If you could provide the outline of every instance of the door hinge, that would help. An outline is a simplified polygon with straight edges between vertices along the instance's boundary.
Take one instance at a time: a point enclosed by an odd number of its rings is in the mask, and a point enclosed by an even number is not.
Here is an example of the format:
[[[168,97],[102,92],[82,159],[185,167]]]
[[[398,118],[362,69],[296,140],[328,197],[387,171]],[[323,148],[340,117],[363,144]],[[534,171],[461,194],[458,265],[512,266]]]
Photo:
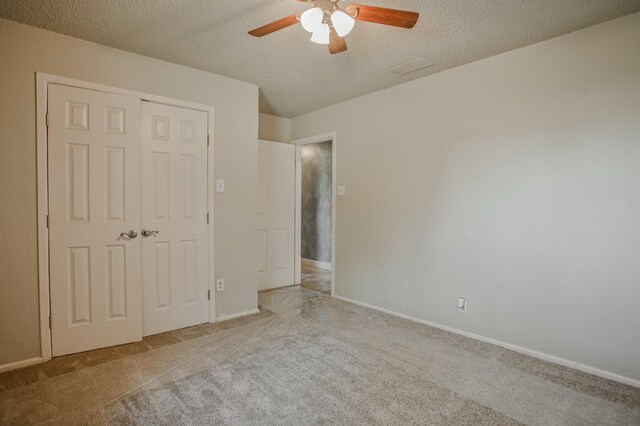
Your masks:
[[[45,123],[46,127],[49,127],[49,116],[48,112],[46,113],[45,114]]]
[[[53,328],[52,327],[52,317],[50,314],[49,319],[49,329]]]
[[[211,290],[208,290],[207,292],[208,296],[207,295],[209,301],[210,299],[211,301]]]
[[[207,224],[209,224],[210,220],[209,213],[208,211],[206,217]]]
[[[210,136],[211,135],[207,134],[207,146],[210,146]]]
[[[48,230],[50,226],[50,222],[49,215],[46,215],[46,226]]]

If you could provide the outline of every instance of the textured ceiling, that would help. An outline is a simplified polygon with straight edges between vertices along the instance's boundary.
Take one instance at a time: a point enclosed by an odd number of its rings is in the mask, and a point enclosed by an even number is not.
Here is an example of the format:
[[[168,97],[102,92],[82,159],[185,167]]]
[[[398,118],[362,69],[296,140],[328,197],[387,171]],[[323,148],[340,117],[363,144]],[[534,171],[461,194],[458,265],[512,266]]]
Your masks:
[[[304,11],[309,5],[290,0],[0,0],[0,16],[9,19],[102,44],[257,84],[261,87],[260,111],[286,117],[293,117],[348,99],[490,56],[554,37],[640,10],[639,0],[357,0],[364,4],[417,11],[422,15],[415,28],[408,30],[360,22],[346,38],[349,51],[330,56],[327,48],[310,42],[308,33],[296,25],[262,38],[252,38],[246,31],[292,13]],[[434,63],[431,67],[402,76],[389,72],[388,68],[420,57]]]

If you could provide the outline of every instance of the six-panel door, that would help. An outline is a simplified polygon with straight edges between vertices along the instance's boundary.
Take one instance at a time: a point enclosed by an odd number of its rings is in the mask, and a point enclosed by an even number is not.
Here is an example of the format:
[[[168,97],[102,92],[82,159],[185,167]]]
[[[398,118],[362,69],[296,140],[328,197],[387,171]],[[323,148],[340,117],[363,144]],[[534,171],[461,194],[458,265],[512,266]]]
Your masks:
[[[208,306],[207,293],[209,288],[207,206],[207,141],[208,115],[204,112],[158,104],[142,102],[143,180],[142,225],[153,235],[143,236],[143,336],[203,323],[208,321]]]
[[[261,290],[285,286],[294,285],[295,231],[295,218],[294,214],[295,192],[295,145],[264,141],[258,141],[258,288]]]
[[[140,239],[120,235],[131,231],[138,232],[140,228],[140,175],[139,170],[141,147],[139,134],[140,102],[137,98],[53,84],[48,89],[49,126],[48,131],[49,187],[50,284],[52,323],[52,355],[56,356],[141,340],[141,253]]]

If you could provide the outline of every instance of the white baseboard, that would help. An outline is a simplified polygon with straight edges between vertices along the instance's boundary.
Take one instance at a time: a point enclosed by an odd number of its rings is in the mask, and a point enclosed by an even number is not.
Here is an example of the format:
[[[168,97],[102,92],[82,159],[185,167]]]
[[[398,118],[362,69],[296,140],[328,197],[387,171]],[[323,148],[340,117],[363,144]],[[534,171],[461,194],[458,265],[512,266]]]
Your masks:
[[[256,308],[256,309],[251,310],[234,314],[226,315],[222,315],[218,317],[216,322],[226,321],[229,320],[249,315],[255,314],[260,312],[260,310]]]
[[[35,357],[33,358],[27,359],[11,363],[0,365],[0,373],[3,372],[21,368],[37,364],[44,362],[44,357]]]
[[[501,341],[440,324],[407,315],[344,297],[335,295],[334,298],[350,303],[371,309],[436,328],[481,341],[508,349],[529,356],[577,370],[600,377],[635,387],[640,388],[640,380],[638,380],[607,371],[552,355]]]
[[[302,266],[309,266],[314,267],[325,270],[330,270],[333,268],[332,267],[331,263],[327,262],[323,262],[309,259],[302,258],[301,261]]]

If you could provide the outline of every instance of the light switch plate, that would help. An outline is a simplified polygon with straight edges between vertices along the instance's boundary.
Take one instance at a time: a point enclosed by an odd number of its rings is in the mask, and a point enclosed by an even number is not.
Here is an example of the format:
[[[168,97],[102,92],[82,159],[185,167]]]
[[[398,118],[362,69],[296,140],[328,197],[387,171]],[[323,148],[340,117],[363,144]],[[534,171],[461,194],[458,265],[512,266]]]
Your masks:
[[[216,182],[216,191],[219,192],[224,192],[225,188],[224,187],[224,179],[217,179]]]
[[[344,196],[346,193],[346,187],[344,185],[341,185],[337,186],[337,195],[340,196]]]
[[[457,308],[458,306],[458,311],[462,313],[466,313],[467,309],[467,303],[465,298],[459,297],[458,299]]]

